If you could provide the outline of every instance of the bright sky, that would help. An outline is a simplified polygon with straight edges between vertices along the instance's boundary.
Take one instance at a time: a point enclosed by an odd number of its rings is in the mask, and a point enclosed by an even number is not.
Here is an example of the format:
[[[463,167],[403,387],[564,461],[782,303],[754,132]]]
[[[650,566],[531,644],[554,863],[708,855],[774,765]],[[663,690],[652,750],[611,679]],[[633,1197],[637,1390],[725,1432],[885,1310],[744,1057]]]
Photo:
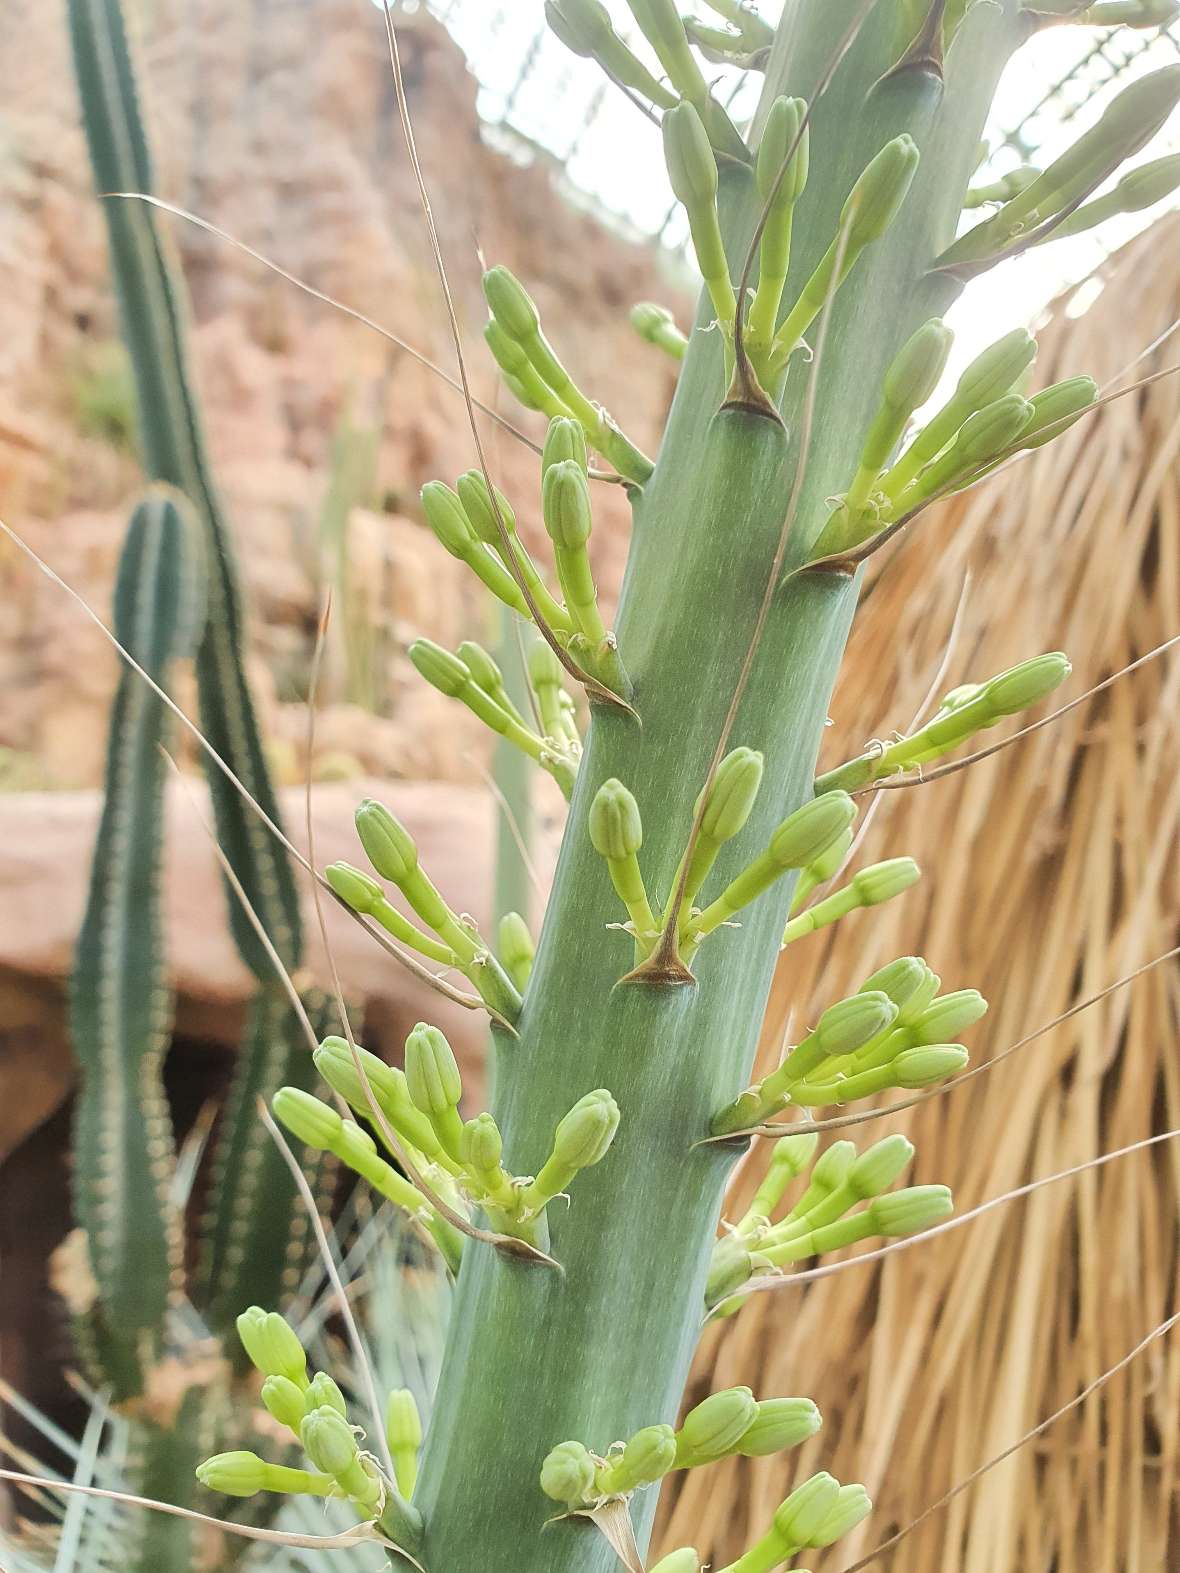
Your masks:
[[[564,165],[572,195],[640,234],[660,234],[671,247],[681,244],[686,229],[670,194],[658,133],[591,63],[572,55],[544,28],[542,0],[401,0],[406,11],[426,2],[459,41],[480,84],[479,107],[493,137],[501,124],[549,150]],[[1109,84],[1119,66],[1118,87],[1137,75],[1180,58],[1180,27],[1172,35],[1064,26],[1047,30],[1018,53],[1004,79],[994,108],[990,173],[999,174],[1023,161],[1014,148],[1002,146],[1005,132],[1025,121],[1053,87],[1080,65],[1076,79],[1024,128],[1037,147],[1033,162],[1047,163],[1095,120],[1114,90]],[[1158,210],[1110,221],[1096,232],[1045,245],[976,282],[951,316],[958,337],[951,372],[1016,322],[1029,321],[1062,288],[1086,278],[1109,252],[1151,222]],[[605,0],[620,32],[654,65],[624,0]],[[1136,163],[1180,148],[1179,114]],[[753,109],[759,80],[748,79],[731,107],[736,117]],[[718,22],[703,0],[684,0],[684,9]],[[713,67],[723,101],[736,74]],[[758,8],[771,20],[781,6],[766,0]],[[1098,290],[1079,292],[1076,309],[1083,309]],[[1067,103],[1076,111],[1064,120]],[[1094,50],[1106,38],[1103,55]]]

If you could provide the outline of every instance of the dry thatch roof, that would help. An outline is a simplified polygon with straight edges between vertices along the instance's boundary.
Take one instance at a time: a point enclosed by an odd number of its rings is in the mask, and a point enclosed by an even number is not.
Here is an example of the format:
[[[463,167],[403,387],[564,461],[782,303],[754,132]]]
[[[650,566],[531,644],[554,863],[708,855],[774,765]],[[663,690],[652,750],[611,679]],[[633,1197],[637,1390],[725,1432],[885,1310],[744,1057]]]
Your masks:
[[[821,1405],[826,1427],[800,1454],[693,1471],[664,1506],[662,1545],[695,1544],[717,1566],[760,1532],[791,1483],[818,1467],[867,1484],[878,1509],[854,1539],[806,1559],[817,1573],[843,1570],[1112,1366],[1177,1306],[1180,1141],[1163,1143],[1014,1202],[944,1238],[813,1284],[761,1295],[703,1339],[694,1391],[748,1381],[760,1395],[806,1393]],[[976,1064],[1176,943],[1180,896],[1180,656],[1157,659],[1062,719],[993,757],[935,783],[881,794],[861,862],[908,852],[924,866],[925,879],[907,898],[791,947],[768,1021],[764,1057],[775,1056],[790,1011],[805,1022],[895,954],[923,953],[948,987],[979,986],[992,1011],[966,1038]],[[1180,631],[1180,378],[1168,378],[1104,408],[1027,462],[926,518],[874,570],[834,707],[825,758],[833,763],[910,719],[939,665],[966,574],[971,580],[943,688],[993,673],[1037,651],[1063,647],[1075,664],[1068,699]],[[1159,1573],[1180,1543],[1176,1477],[1180,1453],[1180,1330],[872,1564],[877,1573]],[[916,1180],[950,1183],[958,1210],[1180,1123],[1180,972],[1174,960],[1141,977],[959,1090],[850,1133],[862,1143],[900,1129],[917,1144]],[[1099,301],[1075,321],[1065,300],[1041,337],[1038,383],[1088,371],[1104,384],[1180,316],[1180,221],[1171,219],[1107,263]],[[765,1143],[738,1179],[729,1210],[736,1217],[765,1160]],[[1136,367],[1136,377],[1180,359],[1176,338]]]

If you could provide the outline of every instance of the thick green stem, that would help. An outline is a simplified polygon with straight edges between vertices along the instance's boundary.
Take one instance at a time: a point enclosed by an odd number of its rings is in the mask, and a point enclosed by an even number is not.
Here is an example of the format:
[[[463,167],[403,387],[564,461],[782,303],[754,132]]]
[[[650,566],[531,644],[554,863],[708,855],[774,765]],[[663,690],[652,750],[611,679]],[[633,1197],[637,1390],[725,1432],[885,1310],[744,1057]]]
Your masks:
[[[541,1461],[555,1444],[574,1437],[601,1451],[641,1427],[674,1419],[699,1332],[699,1309],[731,1150],[695,1144],[748,1079],[794,879],[788,877],[749,908],[734,943],[702,951],[695,986],[624,982],[630,943],[607,925],[618,910],[606,867],[586,833],[587,808],[602,782],[615,775],[634,793],[644,815],[643,871],[654,900],[666,905],[700,792],[753,640],[800,457],[805,378],[796,367],[785,392],[785,429],[764,415],[726,408],[718,334],[694,333],[658,464],[636,508],[636,529],[617,628],[643,727],[614,712],[595,715],[516,1042],[500,1047],[495,1114],[516,1168],[536,1171],[554,1126],[576,1096],[609,1087],[623,1112],[617,1140],[604,1162],[580,1177],[568,1212],[551,1208],[552,1249],[564,1272],[528,1267],[476,1245],[465,1251],[441,1384],[414,1499],[427,1520],[421,1558],[439,1573],[615,1573],[616,1556],[584,1520],[543,1527],[554,1512],[537,1484]],[[927,153],[899,224],[861,260],[861,287],[838,297],[818,387],[813,439],[783,569],[802,562],[858,452],[889,360],[921,320],[945,310],[954,286],[925,272],[952,232],[997,74],[1015,38],[1014,0],[970,12],[955,43],[962,60],[943,107],[940,82],[914,71],[877,83],[896,58],[893,8],[879,4],[814,114],[811,178],[797,215],[791,285],[798,289],[830,239],[851,184],[885,141],[907,130]],[[856,582],[838,575],[798,574],[773,595],[728,743],[762,750],[766,761],[762,790],[745,830],[723,848],[709,886],[715,895],[806,796],[855,599]],[[789,4],[768,73],[767,94],[809,94],[859,5],[847,0]],[[727,166],[722,178],[722,218],[732,265],[738,272],[759,210],[748,171]],[[641,1544],[655,1510],[655,1490],[637,1494],[632,1511]]]

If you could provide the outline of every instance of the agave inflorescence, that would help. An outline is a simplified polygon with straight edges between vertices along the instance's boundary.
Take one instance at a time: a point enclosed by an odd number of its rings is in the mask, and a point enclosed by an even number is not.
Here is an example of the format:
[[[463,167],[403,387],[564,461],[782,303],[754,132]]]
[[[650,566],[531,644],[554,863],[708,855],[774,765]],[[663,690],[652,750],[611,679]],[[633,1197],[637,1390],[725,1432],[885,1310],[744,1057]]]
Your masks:
[[[929,763],[1048,696],[1070,673],[1056,652],[948,693],[930,720],[816,776],[818,745],[867,557],[926,508],[1082,419],[1098,393],[1084,373],[1027,396],[1035,340],[1015,328],[970,363],[941,407],[924,416],[952,349],[944,313],[969,279],[1014,252],[1159,198],[1180,170],[1157,159],[1095,194],[1153,136],[1180,96],[1180,67],[1140,78],[1049,168],[969,190],[989,103],[1005,63],[1034,30],[1059,23],[1158,25],[1168,5],[792,0],[775,28],[740,0],[710,0],[721,25],[681,17],[672,0],[628,0],[640,39],[626,43],[599,0],[546,0],[552,30],[659,117],[670,182],[685,211],[706,291],[690,334],[650,302],[631,314],[638,335],[684,364],[659,455],[647,457],[564,365],[524,284],[500,264],[485,273],[486,342],[511,394],[550,421],[536,480],[553,571],[521,543],[511,502],[480,467],[422,490],[423,515],[437,538],[511,614],[533,625],[527,713],[483,647],[416,641],[409,653],[419,674],[554,778],[571,804],[562,857],[538,942],[514,912],[491,943],[434,885],[405,826],[371,800],[357,808],[357,835],[372,872],[338,862],[325,871],[336,897],[428,962],[464,975],[488,1011],[495,1071],[490,1109],[463,1117],[459,1065],[439,1028],[423,1022],[408,1037],[402,1071],[340,1037],[323,1039],[314,1066],[356,1121],[304,1084],[271,1089],[274,1114],[309,1151],[329,1153],[427,1233],[458,1280],[448,1347],[428,1427],[402,1389],[390,1394],[385,1437],[364,1437],[330,1376],[309,1377],[299,1340],[274,1309],[233,1308],[268,1414],[306,1454],[302,1468],[234,1448],[200,1465],[203,1484],[236,1497],[268,1492],[335,1497],[434,1572],[605,1573],[649,1535],[658,1482],[672,1471],[794,1447],[818,1430],[819,1414],[806,1398],[758,1399],[741,1386],[710,1395],[674,1424],[702,1321],[738,1310],[750,1282],[856,1241],[924,1230],[952,1208],[939,1184],[890,1189],[914,1156],[905,1137],[827,1146],[785,1124],[751,1208],[715,1239],[726,1174],[754,1131],[791,1109],[822,1110],[886,1090],[935,1086],[967,1062],[957,1039],[987,1008],[970,987],[946,992],[923,958],[900,957],[823,1011],[768,1074],[749,1084],[762,1012],[780,946],[907,890],[919,871],[904,855],[867,866],[817,900],[849,856],[860,791]],[[871,1509],[864,1489],[819,1472],[797,1485],[728,1573],[765,1573],[852,1530]],[[622,483],[637,525],[614,624],[603,614],[591,558],[595,486]],[[166,326],[135,293],[130,246],[155,234],[143,211],[129,208],[121,272],[129,337],[147,380]],[[196,497],[215,547],[224,544],[192,421],[183,448],[169,432],[152,469]],[[750,128],[739,129],[711,91],[702,62],[722,57],[765,72],[765,93]],[[236,609],[222,554],[211,660],[233,656]],[[110,90],[82,54],[82,95],[93,118]],[[79,38],[97,15],[118,22],[116,0],[75,0]],[[656,1573],[698,1573],[698,1554],[685,1546],[658,1563]],[[147,187],[146,161],[105,186]],[[284,912],[260,903],[263,922],[283,932]],[[964,206],[986,215],[955,238]]]

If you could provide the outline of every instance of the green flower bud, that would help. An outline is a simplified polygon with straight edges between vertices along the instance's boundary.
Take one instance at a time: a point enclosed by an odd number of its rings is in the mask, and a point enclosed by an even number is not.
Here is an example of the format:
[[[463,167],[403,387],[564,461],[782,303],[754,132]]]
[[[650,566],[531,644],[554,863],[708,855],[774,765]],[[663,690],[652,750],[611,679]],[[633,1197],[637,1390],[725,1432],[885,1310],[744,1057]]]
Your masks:
[[[795,1489],[774,1514],[775,1530],[785,1546],[795,1549],[811,1545],[814,1536],[818,1534],[837,1506],[839,1497],[839,1483],[828,1473],[820,1472]]]
[[[587,474],[575,459],[556,461],[545,470],[542,485],[542,506],[546,529],[557,547],[570,550],[583,546],[589,537],[592,529],[592,514]]]
[[[922,958],[908,956],[898,958],[870,976],[862,986],[861,992],[884,992],[900,1010],[925,982],[929,970]]]
[[[580,423],[572,418],[559,418],[550,422],[542,453],[542,475],[554,464],[565,462],[575,462],[584,473],[587,469],[588,461],[587,446],[584,431]]]
[[[736,1451],[745,1457],[763,1457],[799,1445],[822,1427],[822,1418],[817,1407],[811,1400],[803,1398],[779,1398],[759,1401],[756,1418],[740,1438]]]
[[[354,819],[359,838],[366,854],[379,876],[399,885],[418,867],[418,853],[413,838],[401,823],[385,806],[373,799],[364,799],[355,811]]]
[[[298,1088],[287,1086],[277,1090],[271,1101],[272,1111],[281,1124],[306,1146],[317,1151],[329,1151],[339,1142],[343,1121],[338,1112],[319,1098]]]
[[[760,788],[763,773],[764,759],[762,753],[740,746],[733,750],[721,760],[710,788],[701,821],[701,836],[714,843],[729,840],[740,832],[749,817]]]
[[[518,912],[508,912],[501,918],[498,930],[499,951],[505,966],[519,989],[523,989],[528,979],[535,954],[535,944],[524,918]]]
[[[598,1089],[583,1096],[558,1123],[554,1137],[553,1158],[563,1169],[578,1170],[592,1166],[604,1157],[614,1139],[621,1114],[612,1095],[606,1089]]]
[[[533,687],[539,690],[547,686],[560,685],[562,680],[562,669],[560,661],[548,643],[543,639],[536,639],[530,644],[527,654],[528,675]]]
[[[595,1481],[595,1467],[590,1454],[583,1444],[577,1441],[567,1441],[552,1449],[542,1464],[540,1482],[542,1491],[553,1500],[568,1506],[574,1506],[587,1500],[593,1492]]]
[[[1021,663],[992,679],[984,686],[989,707],[997,715],[1012,714],[1035,705],[1055,690],[1071,673],[1072,667],[1068,658],[1063,652],[1050,652]]]
[[[768,850],[774,861],[783,869],[807,867],[826,851],[852,823],[858,812],[856,804],[846,792],[832,791],[811,800],[782,822],[770,838]]]
[[[518,342],[526,342],[539,331],[540,319],[535,303],[509,269],[503,266],[496,266],[483,274],[482,285],[486,301],[493,315],[508,336]]]
[[[987,1011],[988,1003],[977,990],[967,989],[952,992],[938,998],[921,1014],[911,1029],[913,1042],[917,1045],[943,1044],[951,1042],[960,1033],[980,1019]]]
[[[964,422],[954,443],[953,457],[958,460],[958,469],[965,469],[984,463],[1012,444],[1033,419],[1033,405],[1018,394],[1012,393],[1000,398],[969,416]]]
[[[923,962],[923,978],[919,985],[904,1003],[900,1005],[896,1025],[908,1027],[914,1024],[937,995],[941,984],[941,978]]]
[[[1039,447],[1061,434],[1093,405],[1098,396],[1098,386],[1092,377],[1081,375],[1052,385],[1032,396],[1033,415],[1029,425],[1021,435],[1021,446],[1029,449]]]
[[[474,468],[460,476],[456,484],[459,500],[475,534],[484,544],[498,548],[502,544],[492,497],[482,472]],[[516,527],[515,515],[506,497],[497,487],[494,496],[501,520],[508,534],[512,534]]]
[[[920,877],[920,870],[914,859],[903,857],[885,861],[862,870],[853,877],[851,882],[863,906],[872,906],[891,900],[912,886]]]
[[[642,824],[638,806],[632,793],[618,779],[612,778],[603,783],[592,801],[588,822],[590,839],[595,850],[609,861],[620,861],[637,853],[642,844]]]
[[[956,401],[960,400],[978,410],[1000,398],[1009,391],[1033,362],[1037,353],[1037,342],[1025,328],[1018,328],[1005,335],[982,352],[962,373],[956,388]]]
[[[942,1044],[904,1050],[891,1061],[896,1085],[908,1089],[924,1088],[962,1069],[968,1062],[968,1052],[958,1044]]]
[[[919,161],[919,151],[911,136],[904,133],[886,144],[874,157],[853,186],[841,212],[841,228],[848,227],[847,247],[852,250],[862,247],[879,238],[891,225],[907,194]]]
[[[630,315],[631,324],[642,339],[664,349],[678,359],[682,359],[687,345],[687,339],[677,325],[671,311],[655,303],[641,302],[632,308]]]
[[[385,901],[385,894],[381,886],[369,875],[341,860],[327,866],[324,875],[332,891],[352,909],[361,914],[370,913],[377,905]]]
[[[506,377],[514,377],[519,381],[533,374],[528,355],[516,340],[509,336],[494,317],[489,319],[484,328],[485,341],[495,360]]]
[[[838,1140],[830,1145],[815,1163],[810,1178],[810,1184],[819,1194],[827,1194],[843,1186],[851,1172],[857,1157],[856,1144],[846,1140]]]
[[[795,143],[806,106],[805,100],[780,96],[773,103],[767,117],[757,152],[755,166],[755,176],[759,194],[764,202],[770,198],[788,152]],[[775,208],[790,207],[799,199],[806,184],[809,164],[809,139],[806,126],[775,198]]]
[[[609,1471],[611,1490],[628,1491],[658,1481],[674,1467],[677,1455],[676,1433],[670,1425],[653,1425],[640,1430],[627,1442],[621,1457],[614,1462]]]
[[[897,1015],[897,1007],[887,994],[877,991],[863,991],[829,1007],[822,1015],[810,1038],[825,1057],[837,1058],[852,1053],[892,1025]]]
[[[885,1237],[900,1237],[923,1230],[949,1215],[953,1210],[953,1199],[950,1191],[945,1185],[922,1185],[908,1188],[874,1198],[869,1205],[868,1212],[875,1232]]]
[[[456,653],[469,673],[471,679],[479,688],[495,697],[503,688],[503,676],[499,667],[490,654],[480,645],[474,641],[466,640],[459,645]]]
[[[199,1465],[195,1472],[199,1481],[210,1490],[236,1497],[248,1497],[266,1489],[270,1466],[254,1452],[242,1450],[214,1455]]]
[[[718,187],[718,169],[712,146],[697,109],[689,102],[682,102],[663,116],[662,127],[665,158],[674,195],[689,210],[698,210],[710,206],[715,200]]]
[[[496,1170],[500,1165],[502,1153],[502,1138],[494,1117],[486,1111],[464,1124],[459,1154],[464,1165],[478,1175]]]
[[[472,680],[470,671],[458,657],[429,639],[419,638],[411,643],[408,653],[412,663],[421,676],[432,686],[448,697],[459,697]]]
[[[278,1313],[268,1312],[257,1306],[251,1306],[236,1318],[236,1327],[244,1350],[253,1365],[265,1376],[284,1376],[303,1391],[307,1388],[306,1355],[296,1333]]]
[[[477,540],[475,531],[456,493],[439,480],[429,482],[422,488],[420,496],[427,523],[438,540],[451,555],[461,559],[468,554]]]
[[[934,392],[945,368],[954,337],[952,330],[940,319],[935,318],[926,322],[914,333],[895,357],[886,374],[883,386],[883,399],[888,406],[907,415],[925,404]]]
[[[545,13],[549,26],[562,43],[573,52],[585,58],[592,58],[613,31],[609,14],[600,0],[546,0]]]
[[[420,1447],[423,1439],[422,1425],[418,1407],[411,1391],[405,1388],[392,1390],[389,1395],[386,1411],[386,1432],[391,1451]]]
[[[1105,26],[1124,25],[1143,28],[1166,27],[1180,16],[1180,4],[1175,0],[1100,0],[1083,13],[1081,20],[1092,25]]]
[[[681,1461],[698,1463],[716,1460],[735,1451],[741,1439],[757,1417],[758,1406],[749,1387],[739,1386],[713,1394],[691,1410],[685,1418],[678,1437],[678,1450]]]
[[[419,1022],[406,1040],[405,1074],[410,1095],[416,1107],[424,1114],[438,1116],[458,1106],[462,1095],[461,1075],[453,1052],[445,1036],[438,1028]]]
[[[650,1569],[648,1573],[700,1573],[701,1565],[698,1551],[692,1547],[684,1547],[674,1551]]]
[[[306,1415],[301,1425],[300,1436],[305,1451],[316,1468],[334,1476],[344,1475],[357,1460],[359,1449],[356,1436],[344,1417],[331,1407],[321,1407],[312,1410]]]
[[[865,1519],[872,1510],[872,1504],[862,1484],[853,1484],[840,1487],[834,1506],[828,1516],[807,1543],[809,1547],[819,1549],[827,1546],[848,1533]]]
[[[268,1413],[281,1424],[286,1426],[297,1435],[306,1411],[306,1406],[303,1393],[295,1383],[283,1376],[274,1375],[266,1377],[261,1389],[261,1400]]]
[[[884,1192],[913,1160],[914,1148],[907,1138],[899,1134],[882,1139],[875,1143],[859,1156],[849,1171],[846,1183],[859,1199],[869,1199]]]
[[[305,1405],[308,1412],[316,1409],[325,1408],[333,1410],[341,1416],[347,1418],[347,1405],[343,1394],[338,1385],[330,1375],[324,1372],[319,1372],[313,1378],[307,1390]]]
[[[776,1141],[772,1150],[771,1167],[786,1169],[790,1178],[797,1178],[808,1166],[812,1160],[819,1142],[819,1133],[812,1132],[804,1135],[786,1136]]]

